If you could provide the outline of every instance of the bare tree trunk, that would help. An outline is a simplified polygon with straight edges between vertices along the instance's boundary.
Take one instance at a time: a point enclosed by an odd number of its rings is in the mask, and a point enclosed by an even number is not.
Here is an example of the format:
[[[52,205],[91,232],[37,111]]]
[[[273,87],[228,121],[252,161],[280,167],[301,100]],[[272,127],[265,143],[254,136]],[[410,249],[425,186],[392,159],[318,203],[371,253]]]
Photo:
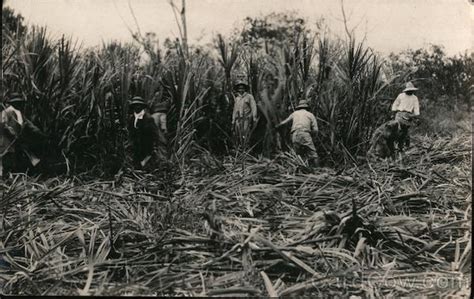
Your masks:
[[[187,57],[189,57],[188,45],[187,28],[186,20],[186,16],[185,12],[186,12],[185,8],[186,4],[186,0],[182,0],[182,4],[181,17],[182,21],[183,35],[182,39],[183,41],[183,45],[184,51]]]

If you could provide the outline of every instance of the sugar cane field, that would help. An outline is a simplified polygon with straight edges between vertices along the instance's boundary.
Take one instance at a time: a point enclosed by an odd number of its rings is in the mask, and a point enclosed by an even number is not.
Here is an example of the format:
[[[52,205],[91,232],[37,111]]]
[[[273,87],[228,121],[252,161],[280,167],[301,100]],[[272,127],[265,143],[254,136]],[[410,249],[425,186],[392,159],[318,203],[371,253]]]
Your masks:
[[[42,131],[25,138],[36,142],[17,162],[2,157],[5,172],[0,180],[0,292],[5,295],[186,296],[292,296],[374,298],[403,296],[469,298],[471,293],[472,217],[472,145],[473,53],[449,55],[438,45],[383,55],[349,31],[342,38],[332,34],[323,21],[314,29],[295,13],[277,13],[245,20],[246,27],[229,36],[216,34],[212,43],[198,46],[187,41],[185,11],[173,6],[180,37],[161,41],[153,33],[133,32],[129,42],[111,41],[96,47],[82,47],[70,37],[51,34],[48,28],[26,24],[20,14],[2,5],[2,69],[1,110],[5,110],[15,97],[24,99],[24,119]],[[416,86],[420,109],[419,121],[410,126],[410,144],[391,157],[371,157],[368,153],[376,130],[394,117],[390,107],[399,94],[408,87]],[[129,118],[147,117],[131,111],[132,99],[151,109],[165,106],[166,158],[140,158],[141,164],[135,163]],[[317,121],[318,130],[313,139],[319,162],[317,166],[294,150],[290,126],[279,126],[303,101]],[[236,95],[234,84],[243,81],[256,104],[255,118],[247,137],[237,142],[232,116]]]

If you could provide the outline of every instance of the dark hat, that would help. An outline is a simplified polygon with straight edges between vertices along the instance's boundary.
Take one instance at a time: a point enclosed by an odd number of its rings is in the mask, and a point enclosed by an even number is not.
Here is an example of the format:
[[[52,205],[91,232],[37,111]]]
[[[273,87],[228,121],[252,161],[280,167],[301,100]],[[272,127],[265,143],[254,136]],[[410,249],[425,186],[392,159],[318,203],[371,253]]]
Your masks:
[[[147,105],[144,101],[140,96],[137,96],[133,97],[129,105],[132,106],[138,105],[143,106],[147,106]]]
[[[24,98],[21,94],[17,93],[13,93],[8,100],[7,103],[11,104],[12,103],[25,102],[25,100]]]
[[[160,102],[155,105],[155,112],[167,112],[169,107],[168,108],[168,103],[166,102]]]

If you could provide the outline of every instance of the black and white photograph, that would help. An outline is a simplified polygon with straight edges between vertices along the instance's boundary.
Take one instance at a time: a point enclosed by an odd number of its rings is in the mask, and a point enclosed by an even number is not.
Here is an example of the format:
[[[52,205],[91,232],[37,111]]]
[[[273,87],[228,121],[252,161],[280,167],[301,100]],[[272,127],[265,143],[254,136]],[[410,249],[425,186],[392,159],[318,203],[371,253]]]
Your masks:
[[[0,296],[22,296],[235,297],[392,298],[471,298],[472,228],[472,146],[474,122],[474,0],[3,0],[0,108]]]

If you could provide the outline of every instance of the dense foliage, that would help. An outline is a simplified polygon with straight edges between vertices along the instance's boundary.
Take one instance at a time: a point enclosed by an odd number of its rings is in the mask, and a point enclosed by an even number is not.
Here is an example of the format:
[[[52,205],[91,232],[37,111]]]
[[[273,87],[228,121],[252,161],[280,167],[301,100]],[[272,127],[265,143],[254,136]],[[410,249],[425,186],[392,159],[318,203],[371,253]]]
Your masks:
[[[287,149],[288,131],[275,131],[274,126],[290,113],[300,99],[307,98],[321,126],[317,148],[325,163],[331,165],[356,161],[357,155],[364,155],[373,129],[387,118],[388,106],[405,81],[414,74],[426,76],[436,67],[435,75],[452,78],[452,74],[439,73],[440,68],[437,51],[434,58],[424,52],[413,56],[410,63],[420,67],[413,73],[394,55],[390,64],[361,42],[351,39],[344,41],[330,35],[321,22],[315,31],[308,29],[304,20],[293,15],[274,14],[258,19],[247,19],[245,30],[230,38],[217,35],[214,46],[189,46],[181,40],[168,40],[160,47],[154,34],[134,35],[134,43],[125,44],[113,42],[94,49],[80,48],[70,39],[63,36],[57,40],[51,37],[45,28],[27,28],[22,25],[22,17],[4,8],[2,27],[2,99],[12,92],[22,92],[28,100],[26,115],[49,136],[46,147],[51,162],[65,161],[69,169],[79,171],[94,168],[114,173],[127,161],[127,141],[126,120],[128,112],[128,100],[135,95],[142,95],[152,107],[158,101],[168,101],[172,104],[169,112],[170,148],[175,159],[183,164],[196,147],[204,148],[218,155],[231,153],[233,148],[230,119],[233,102],[232,84],[237,78],[248,81],[259,108],[259,120],[253,135],[253,155],[271,155],[281,149]],[[459,68],[472,81],[471,58],[463,56],[449,60],[455,74]],[[458,87],[448,84],[442,91],[460,93],[466,90],[466,80],[463,76]]]

